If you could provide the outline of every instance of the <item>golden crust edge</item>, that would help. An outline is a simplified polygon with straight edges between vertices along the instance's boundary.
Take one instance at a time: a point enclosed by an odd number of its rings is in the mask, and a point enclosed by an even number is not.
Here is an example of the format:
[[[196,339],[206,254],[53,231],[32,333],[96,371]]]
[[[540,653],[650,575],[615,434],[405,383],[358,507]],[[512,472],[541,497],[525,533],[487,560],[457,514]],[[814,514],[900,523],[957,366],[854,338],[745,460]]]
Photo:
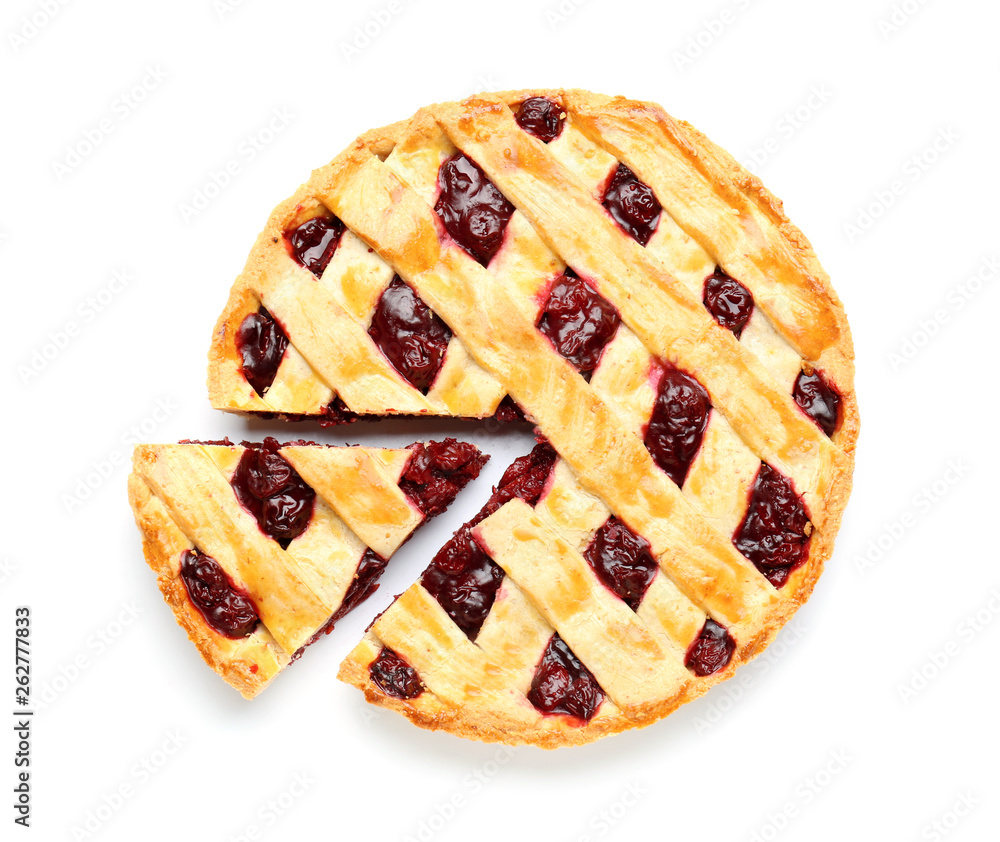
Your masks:
[[[777,600],[755,626],[759,630],[740,645],[726,671],[692,682],[682,691],[643,711],[642,722],[620,715],[603,720],[599,728],[585,727],[563,732],[546,729],[529,731],[510,730],[468,715],[475,708],[459,709],[429,717],[408,703],[387,697],[373,686],[365,667],[346,657],[337,677],[362,691],[367,701],[402,714],[419,727],[444,731],[486,742],[536,745],[545,748],[585,744],[606,735],[653,723],[732,676],[738,668],[759,655],[810,596],[826,563],[832,555],[834,542],[851,489],[855,446],[861,428],[854,384],[854,352],[851,331],[841,302],[806,235],[786,217],[783,203],[731,155],[692,126],[669,115],[659,104],[591,93],[581,89],[516,89],[489,94],[510,105],[532,96],[547,96],[561,101],[567,93],[596,106],[614,100],[655,111],[680,130],[689,145],[707,150],[725,173],[728,184],[752,201],[774,224],[830,305],[837,328],[837,339],[821,355],[821,365],[841,391],[841,419],[832,441],[846,456],[836,469],[823,497],[826,528],[815,536],[807,563],[793,572]],[[231,411],[271,411],[223,405],[220,381],[212,376],[213,362],[227,359],[227,350],[220,345],[226,329],[234,329],[234,319],[241,318],[240,297],[249,290],[249,280],[267,267],[276,249],[284,249],[283,233],[289,221],[312,200],[316,187],[335,179],[338,172],[368,153],[386,157],[416,116],[435,106],[424,106],[411,118],[365,132],[325,166],[316,169],[294,194],[276,207],[250,253],[245,268],[234,285],[227,306],[217,323],[210,352],[209,389],[213,406]],[[475,94],[461,102],[470,103],[478,99]],[[557,734],[572,735],[570,739],[555,739]]]
[[[737,669],[761,654],[810,596],[830,556],[852,485],[855,446],[860,424],[854,385],[854,356],[852,336],[843,306],[807,237],[785,216],[782,202],[727,152],[690,125],[666,115],[729,169],[729,181],[769,217],[828,300],[837,326],[837,339],[822,352],[822,367],[842,391],[841,418],[832,441],[846,456],[835,469],[823,497],[827,523],[822,533],[815,533],[807,563],[792,573],[778,600],[755,625],[757,630],[750,639],[741,643],[727,669],[707,678],[694,680],[678,694],[644,710],[641,722],[619,715],[601,721],[600,727],[573,728],[562,731],[544,729],[522,730],[485,723],[476,708],[457,709],[445,716],[428,717],[412,705],[386,696],[373,686],[365,666],[352,661],[350,656],[342,663],[338,677],[361,690],[367,701],[399,713],[421,728],[445,731],[471,739],[515,745],[527,744],[547,748],[586,744],[607,735],[652,724],[731,677]],[[510,104],[531,96],[563,97],[566,89],[502,91],[491,95]],[[598,103],[608,98],[575,89],[572,93]],[[665,113],[658,104],[626,100]],[[357,150],[336,158],[346,164]],[[324,172],[324,181],[335,176]]]
[[[675,693],[656,703],[637,710],[631,719],[620,712],[593,720],[585,726],[576,726],[559,717],[549,718],[550,728],[527,728],[486,709],[478,707],[447,708],[434,696],[431,713],[410,701],[392,698],[383,693],[374,685],[366,667],[378,653],[364,639],[341,664],[338,673],[338,679],[360,690],[367,702],[403,716],[416,726],[431,731],[443,731],[461,737],[487,743],[496,743],[512,746],[528,745],[548,750],[565,747],[586,745],[604,737],[649,726],[669,715],[685,704],[703,696],[714,686],[732,677],[740,667],[750,662],[765,650],[802,603],[787,601],[781,603],[782,622],[763,629],[739,647],[726,669],[706,678],[692,678]],[[365,661],[358,657],[359,650],[365,650]]]
[[[207,665],[247,699],[251,699],[261,692],[285,665],[275,660],[273,665],[258,664],[257,672],[252,671],[254,664],[242,658],[229,656],[226,650],[236,649],[233,642],[209,628],[196,609],[192,606],[182,583],[173,573],[172,560],[175,554],[167,549],[174,542],[168,534],[169,526],[162,521],[158,514],[149,511],[149,502],[154,496],[141,476],[132,471],[128,478],[128,497],[141,537],[144,557],[151,570],[156,574],[157,584],[165,602],[170,608],[179,626],[183,629]],[[136,459],[151,458],[151,447],[139,445],[136,449]]]
[[[691,125],[673,117],[657,103],[591,93],[580,89],[510,89],[488,95],[510,105],[532,96],[547,96],[562,101],[568,93],[594,107],[613,101],[655,113],[679,134],[682,147],[710,152],[712,175],[743,194],[767,216],[794,252],[810,281],[815,281],[822,296],[829,303],[837,328],[837,337],[816,362],[834,381],[842,395],[841,419],[833,442],[846,452],[853,452],[860,429],[854,379],[854,352],[852,335],[843,305],[806,235],[786,217],[783,202],[729,153]],[[291,220],[319,205],[313,197],[318,186],[329,183],[343,167],[351,166],[361,153],[385,157],[406,132],[435,105],[421,107],[411,118],[365,132],[326,165],[316,169],[292,196],[280,203],[271,213],[231,291],[227,304],[216,324],[209,353],[208,390],[213,407],[234,412],[273,412],[237,373],[236,348],[225,341],[238,327],[247,311],[246,304],[252,279],[267,269],[276,254],[284,252],[283,232]],[[694,154],[691,161],[700,168],[706,164],[706,156]],[[247,397],[242,401],[233,400],[233,392],[240,388]],[[479,98],[474,94],[461,102],[470,104]]]
[[[275,207],[251,249],[241,273],[235,280],[224,308],[215,325],[209,350],[206,382],[210,401],[213,408],[236,413],[275,412],[254,391],[238,371],[237,353],[233,342],[227,341],[235,332],[248,312],[249,299],[257,300],[252,290],[253,280],[263,274],[275,258],[285,252],[284,232],[294,218],[307,219],[320,204],[313,197],[317,181],[328,176],[361,150],[386,156],[410,121],[404,120],[361,135],[331,162],[313,171],[309,179],[300,185],[293,194]]]

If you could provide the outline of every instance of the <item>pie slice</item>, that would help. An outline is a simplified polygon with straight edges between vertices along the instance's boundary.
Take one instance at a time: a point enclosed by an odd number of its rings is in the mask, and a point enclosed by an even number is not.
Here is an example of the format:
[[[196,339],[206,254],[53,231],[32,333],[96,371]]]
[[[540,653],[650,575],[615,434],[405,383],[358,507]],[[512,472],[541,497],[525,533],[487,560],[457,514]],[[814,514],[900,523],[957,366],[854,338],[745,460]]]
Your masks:
[[[374,702],[401,712],[418,724],[480,739],[553,746],[578,743],[654,720],[709,689],[763,649],[809,595],[830,553],[850,490],[858,423],[851,335],[842,306],[805,236],[786,219],[780,202],[723,150],[655,105],[568,89],[490,94],[424,108],[409,120],[365,134],[276,208],[235,285],[212,338],[208,380],[212,404],[221,410],[341,423],[362,416],[526,417],[542,444],[511,467],[488,506],[438,554],[421,578],[383,613],[342,666],[341,675]]]
[[[302,442],[282,445],[268,437],[262,444],[218,442],[136,446],[128,492],[149,565],[156,573],[163,596],[207,663],[247,698],[251,698],[332,624],[373,593],[389,558],[424,522],[445,510],[463,486],[478,475],[487,458],[472,445],[449,439],[397,449],[325,446]]]

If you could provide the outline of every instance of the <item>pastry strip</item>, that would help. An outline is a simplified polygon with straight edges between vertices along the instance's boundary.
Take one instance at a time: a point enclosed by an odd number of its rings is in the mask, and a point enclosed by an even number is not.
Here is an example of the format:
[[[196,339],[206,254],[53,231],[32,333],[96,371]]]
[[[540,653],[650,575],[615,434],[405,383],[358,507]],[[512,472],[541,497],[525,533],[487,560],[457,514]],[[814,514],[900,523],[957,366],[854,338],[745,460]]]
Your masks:
[[[323,601],[307,583],[297,563],[272,540],[262,533],[253,517],[240,505],[231,486],[201,447],[162,447],[155,456],[139,449],[133,467],[169,511],[171,516],[193,545],[216,560],[238,585],[250,594],[261,620],[284,650],[290,653],[301,647],[329,617],[335,608]]]
[[[279,451],[311,487],[326,500],[356,535],[369,547],[384,558],[389,558],[424,519],[424,515],[415,508],[398,485],[398,473],[395,480],[389,477],[386,466],[364,448],[356,447],[333,449],[286,447]]]
[[[838,338],[839,332],[827,292],[796,256],[772,208],[750,199],[703,137],[696,151],[687,134],[692,130],[656,108],[622,104],[610,98],[596,105],[570,93],[563,99],[577,126],[594,142],[611,153],[651,187],[664,208],[690,236],[703,245],[728,274],[739,278],[752,291],[754,298],[802,356],[813,361]]]
[[[570,648],[594,675],[600,685],[626,715],[635,709],[655,702],[675,692],[691,678],[672,652],[664,652],[644,622],[602,584],[582,556],[541,521],[526,503],[516,499],[510,501],[476,527],[474,534],[480,543],[529,596],[536,607],[554,627]]]
[[[342,171],[320,195],[344,222],[384,256],[461,339],[480,364],[499,378],[590,490],[602,496],[618,516],[649,541],[662,565],[690,597],[730,624],[741,621],[776,599],[775,591],[725,537],[713,532],[683,498],[675,485],[656,467],[644,446],[524,315],[496,279],[457,246],[440,244],[432,211],[374,156],[360,154],[356,166]],[[681,552],[679,548],[693,544],[695,549]]]
[[[588,276],[651,352],[693,374],[709,392],[713,406],[725,415],[739,435],[761,458],[791,478],[798,489],[824,496],[827,467],[841,455],[822,432],[796,407],[790,395],[778,391],[757,360],[742,348],[730,332],[715,323],[700,302],[692,299],[660,263],[614,224],[606,212],[542,144],[518,127],[506,105],[476,100],[470,105],[445,104],[433,112],[450,137],[480,165],[506,197],[529,217],[536,229],[575,270]]]
[[[338,392],[353,411],[361,413],[383,413],[388,406],[397,412],[415,414],[432,412],[432,404],[397,373],[361,326],[351,318],[309,271],[297,265],[287,255],[283,266],[261,279],[258,289],[265,307],[296,340],[296,347],[325,382]]]
[[[207,664],[220,674],[246,698],[251,698],[268,684],[275,675],[289,663],[291,657],[282,650],[262,622],[247,638],[234,640],[214,630],[191,603],[180,575],[180,562],[183,551],[196,549],[178,527],[162,502],[154,495],[141,477],[133,473],[128,477],[129,497],[143,533],[144,554],[157,576],[157,582],[163,597]]]

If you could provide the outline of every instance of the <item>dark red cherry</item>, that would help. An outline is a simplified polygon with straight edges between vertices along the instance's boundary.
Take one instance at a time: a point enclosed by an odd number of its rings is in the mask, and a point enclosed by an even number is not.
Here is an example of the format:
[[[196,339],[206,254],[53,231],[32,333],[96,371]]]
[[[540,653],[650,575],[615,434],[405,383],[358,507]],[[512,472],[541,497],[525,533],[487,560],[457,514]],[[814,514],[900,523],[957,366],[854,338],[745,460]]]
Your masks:
[[[828,436],[832,436],[836,428],[839,415],[840,396],[816,369],[809,373],[802,371],[797,378],[793,392],[793,397],[796,403],[820,428]]]
[[[262,508],[263,530],[285,548],[296,537],[305,531],[312,516],[314,499],[314,494],[306,495],[293,490],[273,495],[262,500]]]
[[[440,442],[430,442],[424,450],[425,458],[419,460],[415,458],[407,471],[407,477],[413,477],[418,470],[435,469],[453,477],[459,470],[473,478],[478,476],[479,468],[487,461],[488,456],[484,455],[471,443],[457,441],[451,437]]]
[[[708,617],[699,635],[689,648],[686,655],[685,666],[701,678],[722,670],[728,665],[736,648],[736,642],[729,634],[727,629]]]
[[[425,395],[441,369],[452,333],[445,323],[433,312],[400,277],[396,275],[380,297],[368,333],[398,372]]]
[[[635,611],[656,574],[658,565],[651,553],[648,541],[636,534],[615,517],[610,517],[597,532],[584,552],[584,557],[604,584]]]
[[[237,587],[215,559],[197,550],[186,550],[181,554],[180,575],[192,603],[210,626],[224,636],[234,639],[243,638],[252,633],[259,620],[257,611],[249,595]]]
[[[582,374],[588,374],[595,369],[605,346],[615,334],[620,323],[618,311],[592,287],[568,268],[566,273],[554,282],[537,327],[553,344],[558,352],[577,368]]]
[[[777,587],[784,584],[790,572],[805,560],[808,550],[810,525],[802,500],[795,492],[789,480],[766,463],[762,463],[754,483],[746,516],[734,535],[733,544],[747,558]]]
[[[515,497],[523,500],[531,506],[535,506],[540,498],[558,455],[547,441],[540,441],[528,455],[517,459],[506,469],[497,488],[484,509],[487,513],[481,515],[475,522],[484,518]]]
[[[294,259],[318,277],[321,276],[336,250],[345,228],[342,222],[334,217],[319,216],[307,221],[286,233]]]
[[[426,689],[416,672],[404,659],[395,652],[387,647],[383,647],[376,658],[369,666],[369,672],[373,681],[382,692],[391,697],[402,699],[415,699]]]
[[[308,527],[314,509],[315,493],[302,479],[290,464],[277,452],[280,446],[275,439],[267,437],[261,445],[247,444],[232,478],[231,484],[241,505],[254,516],[263,532],[278,542],[284,549]]]
[[[715,320],[722,326],[730,330],[739,339],[746,324],[753,312],[754,301],[750,291],[717,266],[713,274],[706,278],[704,286],[703,302]]]
[[[249,490],[257,498],[263,500],[282,491],[290,482],[292,475],[292,468],[284,458],[277,454],[261,449],[256,451],[256,459],[248,460],[249,468],[247,477]]]
[[[516,120],[519,126],[545,143],[549,143],[559,136],[565,123],[565,111],[558,105],[550,99],[542,97],[533,97],[523,101],[519,107],[516,116]]]
[[[471,254],[484,266],[488,265],[501,246],[506,226],[514,210],[513,206],[480,169],[478,165],[461,152],[443,162],[439,170],[438,181],[440,192],[435,208],[447,231],[455,241]]]
[[[288,344],[287,336],[279,325],[262,305],[258,311],[247,315],[242,322],[236,334],[236,347],[241,359],[241,369],[245,377],[257,394],[263,396],[273,381]]]
[[[620,163],[605,192],[603,202],[604,206],[622,229],[645,247],[657,227],[662,208],[651,188],[639,180],[625,164]]]
[[[482,454],[474,445],[449,438],[441,442],[417,443],[410,447],[413,453],[400,481],[400,486],[407,495],[428,518],[443,512],[461,489],[477,476],[489,458],[487,454]]]
[[[683,487],[689,468],[699,449],[711,408],[708,394],[697,380],[675,368],[669,367],[664,370],[659,386],[651,418],[645,436],[645,443],[654,460],[679,487]]]
[[[515,496],[534,506],[540,496],[556,458],[555,451],[546,443],[540,443],[527,455],[518,459],[507,469],[487,503],[474,518],[465,524],[438,552],[422,575],[421,583],[437,600],[452,619],[472,640],[476,638],[496,599],[504,574],[472,537],[472,528]]]
[[[469,527],[465,526],[439,551],[421,577],[421,585],[433,595],[452,619],[466,634],[470,640],[475,640],[496,599],[496,595],[504,576],[503,570],[495,564],[473,539]]]
[[[529,701],[541,712],[547,714],[566,714],[584,721],[590,720],[604,699],[603,691],[590,671],[580,662],[558,634],[553,634],[537,668],[528,695]]]

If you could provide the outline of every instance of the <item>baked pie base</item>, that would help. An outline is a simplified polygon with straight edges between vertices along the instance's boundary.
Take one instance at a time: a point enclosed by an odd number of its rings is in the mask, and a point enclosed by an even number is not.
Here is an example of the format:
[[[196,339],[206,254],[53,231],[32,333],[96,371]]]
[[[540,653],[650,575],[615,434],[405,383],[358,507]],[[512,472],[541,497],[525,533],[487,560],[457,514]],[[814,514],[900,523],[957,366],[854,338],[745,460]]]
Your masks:
[[[781,202],[721,148],[656,105],[573,90],[510,91],[429,106],[405,121],[366,133],[276,208],[262,232],[216,326],[210,355],[209,390],[214,407],[234,412],[338,420],[346,415],[491,417],[511,398],[560,456],[538,500],[510,499],[474,526],[475,541],[505,573],[489,616],[473,641],[419,582],[379,617],[341,667],[340,677],[362,690],[369,701],[401,713],[419,725],[477,739],[553,747],[584,742],[656,720],[703,693],[761,652],[810,594],[832,549],[850,490],[858,423],[851,333],[841,304],[806,237],[786,218]],[[451,331],[443,366],[426,391],[416,388],[370,338],[373,314],[392,279],[400,278]],[[538,328],[546,295],[560,277],[580,278],[618,313],[622,322],[593,371],[581,374]],[[461,243],[442,220],[442,168],[457,156],[468,158],[509,205],[501,245],[486,251]],[[644,445],[660,385],[674,370],[696,382],[711,407],[695,453],[674,477]],[[585,559],[590,541],[612,515],[648,543],[660,569],[635,611],[599,581]],[[764,473],[798,502],[805,559],[786,565],[752,561],[734,546],[747,531]],[[603,700],[587,721],[563,713],[542,713],[529,700],[538,663],[556,631],[601,686]],[[290,342],[268,388],[259,391],[248,382],[236,337],[249,316],[265,308]],[[753,314],[737,331],[712,318],[701,298],[708,277],[721,274],[752,294]],[[293,253],[288,234],[317,218],[339,220],[331,258],[310,270]],[[386,649],[410,667],[426,689],[412,698],[393,697],[373,679],[372,666]],[[519,127],[514,110],[537,97],[554,103],[564,120],[557,137],[546,142]],[[700,635],[722,627],[734,647],[726,666],[703,676],[686,665]],[[630,228],[609,198],[611,188],[655,196],[655,225]],[[802,407],[830,383],[836,392],[832,423]]]

